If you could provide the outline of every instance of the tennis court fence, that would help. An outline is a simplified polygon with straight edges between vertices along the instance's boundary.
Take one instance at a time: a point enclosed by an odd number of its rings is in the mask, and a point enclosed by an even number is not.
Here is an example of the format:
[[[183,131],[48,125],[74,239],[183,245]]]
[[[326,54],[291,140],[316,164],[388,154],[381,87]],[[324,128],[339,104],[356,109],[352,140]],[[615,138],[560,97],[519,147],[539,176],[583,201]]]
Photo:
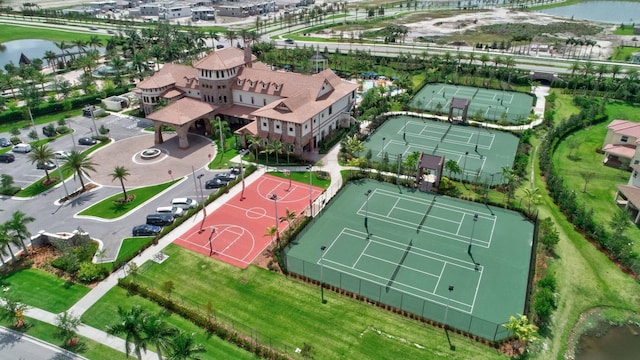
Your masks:
[[[389,287],[388,283],[371,281],[349,274],[338,271],[326,265],[321,266],[292,256],[285,255],[288,273],[294,273],[317,283],[322,282],[326,288],[345,295],[357,295],[358,299],[370,301],[385,309],[397,312],[400,310],[414,315],[424,321],[433,321],[491,341],[500,341],[510,336],[510,332],[501,325],[504,323],[498,323],[480,318],[466,312],[461,311],[455,308],[455,304],[448,304],[444,299],[442,303],[438,303]]]

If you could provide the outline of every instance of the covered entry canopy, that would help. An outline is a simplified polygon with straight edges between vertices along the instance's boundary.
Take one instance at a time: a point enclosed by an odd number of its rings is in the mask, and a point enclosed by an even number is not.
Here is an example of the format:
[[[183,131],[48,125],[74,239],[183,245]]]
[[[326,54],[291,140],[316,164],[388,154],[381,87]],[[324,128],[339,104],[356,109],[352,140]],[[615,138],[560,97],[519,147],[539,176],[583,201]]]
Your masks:
[[[163,143],[162,133],[161,130],[163,124],[175,128],[179,141],[179,147],[184,149],[189,147],[187,136],[189,129],[193,126],[197,120],[203,119],[206,133],[211,133],[211,128],[210,121],[216,108],[214,105],[206,103],[196,99],[186,97],[178,100],[148,115],[147,118],[153,121],[155,134],[154,139],[154,144],[159,144]]]

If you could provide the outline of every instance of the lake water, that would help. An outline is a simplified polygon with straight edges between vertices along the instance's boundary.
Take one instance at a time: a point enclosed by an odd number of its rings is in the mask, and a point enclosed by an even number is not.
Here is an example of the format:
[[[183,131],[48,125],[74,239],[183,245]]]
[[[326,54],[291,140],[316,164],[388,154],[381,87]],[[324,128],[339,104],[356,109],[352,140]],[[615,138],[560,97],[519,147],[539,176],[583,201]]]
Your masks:
[[[577,352],[575,358],[577,360],[608,360],[612,359],[619,360],[637,360],[640,356],[640,327],[634,326],[623,326],[619,327],[609,327],[601,336],[595,335],[584,335],[580,338]]]
[[[538,11],[542,13],[580,20],[586,20],[609,23],[618,24],[624,23],[627,24],[635,23],[640,24],[640,2],[618,1],[587,1],[565,6],[547,9]]]
[[[52,41],[37,39],[28,39],[24,40],[16,40],[2,43],[3,47],[0,51],[0,67],[2,68],[11,61],[17,66],[20,58],[20,54],[23,53],[31,59],[38,58],[42,58],[46,67],[47,63],[43,58],[46,51],[50,50],[58,54],[61,52]]]

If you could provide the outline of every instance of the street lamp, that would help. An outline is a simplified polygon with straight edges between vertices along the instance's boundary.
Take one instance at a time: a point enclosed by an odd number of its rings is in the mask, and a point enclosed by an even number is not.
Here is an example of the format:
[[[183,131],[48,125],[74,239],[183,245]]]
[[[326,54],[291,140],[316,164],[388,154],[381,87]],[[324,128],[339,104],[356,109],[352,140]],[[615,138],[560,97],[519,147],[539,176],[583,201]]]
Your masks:
[[[204,198],[203,189],[201,181],[201,178],[205,175],[203,174],[198,174],[197,177],[199,184],[200,193],[201,197],[201,202],[203,203],[203,207],[205,205],[204,202]]]
[[[449,285],[448,288],[449,294],[447,297],[447,302],[445,310],[444,323],[445,334],[446,334],[449,345],[451,350],[455,350],[455,346],[451,343],[447,330],[448,329],[447,320],[448,313],[450,300],[451,294],[454,289],[454,285]]]
[[[368,225],[368,203],[369,197],[372,191],[370,189],[366,191],[364,195],[366,196],[365,205],[365,214],[364,225],[367,232],[367,234],[369,234]]]
[[[199,233],[206,231],[203,228],[207,215],[206,212],[206,205],[204,200],[204,196],[202,187],[201,178],[205,175],[200,173],[197,177],[199,184],[201,199],[203,214],[203,218],[200,226]]]
[[[470,256],[471,252],[471,249],[475,226],[478,220],[478,214],[474,214],[473,221],[472,230],[469,242],[468,249],[468,253]]]
[[[92,105],[90,105],[90,112],[91,118],[95,132],[96,136],[98,136],[98,130],[95,121],[94,110],[94,106]]]
[[[279,241],[279,220],[278,215],[277,200],[277,196],[276,194],[272,194],[270,198],[270,199],[274,201],[275,213],[275,219],[276,235],[276,239],[278,243]]]
[[[309,172],[309,202],[310,216],[313,217],[312,198],[312,175],[313,175],[312,171],[313,165],[309,165],[308,164],[307,169]]]
[[[60,178],[66,194],[67,199],[69,198],[69,194],[62,171],[59,165],[58,160],[55,156],[54,158],[55,162],[58,169]]]
[[[478,124],[478,129],[476,141],[475,147],[475,151],[477,154],[478,150],[478,146],[480,133],[480,128],[481,124]]]
[[[323,263],[324,251],[326,250],[326,246],[322,245],[320,248],[321,252],[320,263],[320,281],[321,297],[321,301],[324,305],[325,302],[324,297],[323,287],[324,289],[323,276]]]

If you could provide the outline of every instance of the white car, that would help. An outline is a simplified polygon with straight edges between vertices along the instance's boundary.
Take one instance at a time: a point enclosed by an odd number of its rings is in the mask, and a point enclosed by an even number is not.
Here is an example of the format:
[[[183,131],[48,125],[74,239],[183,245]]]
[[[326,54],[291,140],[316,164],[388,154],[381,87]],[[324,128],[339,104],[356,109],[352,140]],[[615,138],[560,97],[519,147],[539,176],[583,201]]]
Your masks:
[[[61,160],[66,160],[67,158],[70,154],[66,151],[55,151],[54,154],[55,158]]]
[[[170,214],[174,216],[175,217],[173,218],[182,216],[184,214],[184,210],[182,208],[175,206],[162,206],[164,207],[159,207],[156,209],[156,213],[163,214]]]
[[[171,204],[184,210],[188,210],[194,208],[196,208],[198,204],[195,200],[188,198],[176,198],[172,200]]]

